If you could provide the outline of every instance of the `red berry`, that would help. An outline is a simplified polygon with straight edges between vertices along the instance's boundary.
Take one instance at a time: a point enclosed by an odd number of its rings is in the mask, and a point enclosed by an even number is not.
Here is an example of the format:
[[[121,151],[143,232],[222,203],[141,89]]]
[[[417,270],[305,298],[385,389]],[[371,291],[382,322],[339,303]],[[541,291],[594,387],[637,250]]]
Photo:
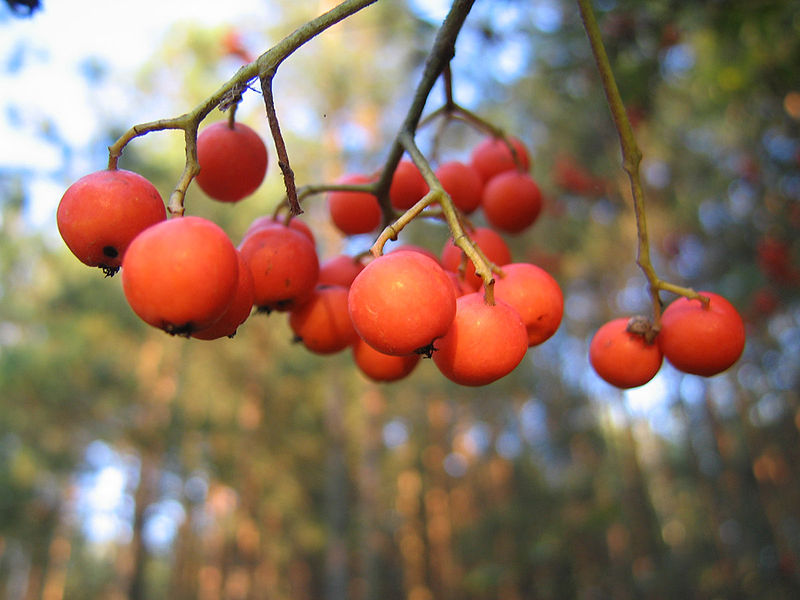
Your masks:
[[[446,333],[455,314],[455,296],[452,285],[443,269],[433,260],[419,252],[399,251],[380,256],[368,264],[352,283],[349,298],[349,310],[354,325],[360,336],[374,348],[383,353],[394,355],[404,355],[428,349],[434,340]]]
[[[460,385],[479,386],[488,384],[509,374],[522,360],[528,347],[527,335],[524,323],[516,310],[501,300],[492,305],[487,304],[482,292],[474,292],[458,298],[456,315],[446,335],[436,342],[433,360],[444,376]]]
[[[710,299],[708,306],[704,306],[700,300],[693,300],[683,297],[677,299],[664,310],[661,320],[661,328],[657,340],[663,354],[672,365],[683,372],[705,376],[711,376],[726,370],[736,362],[742,354],[745,343],[745,328],[741,317],[736,309],[722,296],[708,292],[699,292]]]
[[[364,269],[364,264],[359,260],[354,257],[343,254],[339,254],[323,262],[320,266],[318,285],[340,285],[349,288],[355,278]]]
[[[314,246],[306,235],[295,229],[283,226],[270,226],[257,230],[246,237],[240,246],[240,250],[252,273],[254,282],[254,304],[264,310],[289,311],[310,297],[318,281],[319,267],[318,258]]]
[[[237,250],[238,267],[237,271],[238,275],[237,289],[231,303],[219,319],[209,327],[192,332],[191,337],[204,340],[211,340],[226,337],[233,337],[239,327],[251,315],[254,299],[254,291],[252,275],[248,266]]]
[[[500,172],[516,170],[528,171],[530,167],[530,160],[527,150],[519,138],[511,137],[506,138],[513,147],[517,157],[516,161],[507,144],[502,138],[494,137],[487,137],[474,148],[471,154],[470,163],[485,183]]]
[[[458,161],[451,161],[442,164],[436,169],[435,174],[455,205],[466,214],[472,213],[481,204],[481,195],[483,188],[483,181],[475,169],[470,166]]]
[[[382,353],[373,348],[359,337],[352,347],[353,358],[356,365],[362,373],[372,380],[380,382],[390,382],[402,379],[409,375],[421,360],[421,354],[410,354],[402,356],[395,356]]]
[[[89,266],[102,268],[109,276],[119,269],[127,248],[133,239],[146,228],[166,219],[166,211],[163,200],[158,191],[147,179],[136,173],[118,169],[98,171],[84,176],[71,185],[64,194],[57,209],[57,223],[60,234],[70,250],[80,261]]]
[[[318,354],[331,354],[340,351],[354,343],[358,337],[350,319],[348,308],[348,288],[336,285],[334,286],[318,286],[307,301],[289,313],[289,324],[291,329],[307,349]]]
[[[404,243],[394,247],[388,252],[407,251],[412,251],[421,253],[427,256],[433,260],[438,263],[440,262],[438,256],[432,251],[424,247],[418,245],[412,244]]]
[[[529,263],[512,263],[501,267],[504,276],[496,278],[494,288],[495,298],[505,301],[518,311],[526,326],[529,346],[538,345],[548,339],[558,330],[563,314],[563,295],[560,287],[554,278],[542,268]]]
[[[376,229],[381,224],[382,212],[376,197],[372,194],[364,192],[344,191],[333,191],[328,193],[328,206],[331,218],[335,226],[346,235],[352,235],[368,233]],[[368,184],[373,180],[365,175],[353,174],[339,179],[338,184]]]
[[[511,263],[512,259],[510,250],[502,236],[492,229],[483,227],[477,227],[473,230],[468,232],[469,236],[480,248],[489,260],[497,266]],[[441,263],[444,268],[449,271],[458,272],[464,262],[465,256],[462,250],[455,245],[451,238],[445,245],[442,252]],[[475,268],[471,261],[466,260],[464,279],[474,290],[482,285],[482,279],[475,274]]]
[[[271,215],[266,215],[255,218],[250,224],[241,239],[243,239],[253,232],[264,227],[277,225],[280,226],[285,226],[287,223],[284,218],[277,218]],[[293,217],[288,221],[288,226],[299,231],[308,237],[313,244],[316,244],[316,239],[310,227],[298,217]]]
[[[399,162],[393,176],[389,193],[390,201],[393,207],[398,210],[406,210],[415,205],[418,201],[422,199],[429,190],[428,186],[419,170],[412,161],[406,159]]]
[[[236,202],[252,194],[261,184],[267,171],[268,157],[266,148],[260,136],[251,127],[236,121],[232,129],[227,122],[218,122],[206,127],[197,137],[197,157],[200,168],[196,181],[200,188],[210,197],[216,200],[226,202]]]
[[[625,389],[644,385],[656,375],[662,365],[662,353],[658,344],[646,342],[643,336],[628,331],[629,318],[617,318],[600,327],[591,340],[589,350],[589,361],[598,375],[612,385]]]
[[[238,277],[238,260],[236,250],[223,230],[211,221],[194,215],[172,219],[153,225],[138,235],[129,246],[123,261],[122,272],[123,289],[129,304],[136,314],[146,322],[169,333],[187,335],[210,326],[222,316],[236,295]]]
[[[508,171],[497,175],[488,181],[484,187],[482,201],[482,208],[487,221],[494,227],[502,231],[510,233],[519,233],[531,226],[537,219],[541,211],[542,205],[542,195],[538,186],[532,177],[526,173],[515,171]]]

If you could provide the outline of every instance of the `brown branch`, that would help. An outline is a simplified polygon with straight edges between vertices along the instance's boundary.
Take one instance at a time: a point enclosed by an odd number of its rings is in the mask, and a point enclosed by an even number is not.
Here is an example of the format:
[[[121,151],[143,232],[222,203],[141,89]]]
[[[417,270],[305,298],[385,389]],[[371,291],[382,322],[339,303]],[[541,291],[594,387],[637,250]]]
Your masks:
[[[590,0],[577,0],[583,23],[595,60],[602,84],[620,141],[624,167],[630,182],[637,228],[637,263],[647,278],[652,304],[655,329],[659,327],[662,307],[659,291],[664,290],[708,303],[708,299],[702,296],[692,289],[662,281],[657,274],[651,260],[643,189],[639,171],[642,155],[637,143],[605,49],[595,15]]]
[[[196,160],[196,140],[199,124],[217,107],[227,109],[248,87],[250,82],[269,73],[274,73],[282,62],[297,49],[328,28],[378,0],[345,0],[327,12],[304,24],[261,55],[254,61],[243,66],[227,81],[220,88],[189,112],[178,117],[145,123],[133,126],[109,147],[108,169],[117,169],[119,158],[127,144],[137,137],[155,131],[170,129],[184,129],[186,140],[186,161],[183,173],[170,197],[169,210],[175,214],[183,214],[183,200],[188,186],[199,170]]]

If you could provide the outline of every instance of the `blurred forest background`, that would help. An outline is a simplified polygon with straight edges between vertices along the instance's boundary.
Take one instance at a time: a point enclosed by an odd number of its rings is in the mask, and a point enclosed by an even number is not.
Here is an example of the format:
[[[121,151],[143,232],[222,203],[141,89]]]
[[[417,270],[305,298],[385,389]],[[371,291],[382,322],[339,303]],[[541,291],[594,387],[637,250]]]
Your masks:
[[[649,311],[644,279],[634,263],[636,232],[615,132],[575,3],[558,0],[477,0],[459,39],[452,71],[456,100],[527,142],[546,198],[545,213],[529,233],[508,238],[516,260],[537,262],[558,278],[566,297],[565,319],[555,337],[533,350],[509,377],[477,390],[451,385],[426,360],[403,382],[380,386],[359,375],[348,352],[318,357],[295,345],[283,315],[253,315],[232,338],[210,342],[173,338],[142,323],[125,304],[119,277],[108,279],[74,259],[55,233],[55,207],[62,191],[79,176],[106,166],[106,147],[132,124],[183,114],[217,89],[240,66],[230,32],[255,56],[333,3],[262,1],[248,18],[228,18],[222,2],[216,24],[177,19],[155,46],[138,48],[145,62],[134,77],[119,83],[114,64],[88,59],[78,75],[91,91],[65,129],[41,106],[66,105],[70,90],[53,84],[42,69],[57,59],[42,50],[42,40],[18,36],[0,46],[3,126],[35,143],[42,164],[19,164],[20,147],[0,138],[0,594],[7,599],[459,599],[788,599],[800,596],[800,7],[795,1],[598,0],[595,4],[607,48],[641,148],[655,266],[666,280],[724,294],[738,307],[748,323],[746,353],[732,370],[709,379],[679,373],[666,364],[652,383],[624,393],[602,382],[587,364],[588,339],[604,320]],[[299,184],[329,182],[347,171],[378,169],[401,123],[446,3],[381,1],[321,35],[284,62],[275,81],[276,105]],[[238,242],[251,220],[271,210],[283,196],[272,145],[269,177],[258,193],[235,206],[215,204],[192,185],[186,212],[213,218]],[[184,164],[181,134],[152,133],[129,144],[119,164],[152,178],[166,198]],[[325,220],[324,198],[309,199],[303,219],[314,227],[321,258],[365,249],[371,239],[344,240]],[[420,132],[420,144],[433,160],[465,157],[481,136],[462,123],[450,123],[434,149],[434,125]],[[402,238],[439,252],[448,235],[440,224],[413,223]],[[268,137],[262,98],[257,91],[246,93],[237,116]],[[48,4],[24,19],[0,7],[0,38],[48,12]],[[6,84],[25,71],[38,73],[25,89]],[[425,112],[440,106],[444,97],[437,85]],[[122,23],[105,23],[105,40]]]

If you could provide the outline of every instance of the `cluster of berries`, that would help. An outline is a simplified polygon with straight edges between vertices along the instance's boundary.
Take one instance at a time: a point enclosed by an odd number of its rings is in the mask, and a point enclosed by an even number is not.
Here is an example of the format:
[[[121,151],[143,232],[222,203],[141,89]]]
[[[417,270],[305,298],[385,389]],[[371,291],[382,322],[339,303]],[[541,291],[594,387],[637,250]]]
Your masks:
[[[528,172],[530,165],[529,155],[523,143],[513,136],[505,139],[489,136],[474,147],[468,162],[453,160],[443,162],[436,167],[434,174],[457,208],[466,216],[480,209],[490,227],[504,233],[516,234],[525,230],[537,220],[542,208],[542,194],[536,182]],[[382,213],[376,197],[368,193],[355,191],[336,191],[328,194],[328,207],[332,222],[345,235],[372,233],[381,223]],[[428,193],[429,187],[417,166],[410,159],[402,159],[394,172],[389,193],[392,208],[401,211],[409,210]],[[340,178],[337,183],[349,185],[366,184],[374,179],[370,176],[359,173],[351,173]]]
[[[648,324],[639,319],[617,318],[601,326],[591,340],[589,350],[590,363],[600,377],[615,386],[623,389],[641,386],[650,381],[660,371],[664,357],[677,369],[683,372],[703,376],[713,376],[726,370],[738,360],[744,350],[745,340],[745,327],[740,314],[728,300],[715,293],[704,291],[699,294],[708,301],[680,297],[667,306],[660,318],[660,328],[653,339],[648,339]]]
[[[528,348],[549,339],[559,327],[563,311],[563,293],[553,277],[535,264],[513,262],[508,245],[492,227],[475,227],[469,235],[499,271],[493,288],[494,302],[487,302],[476,270],[451,240],[444,247],[440,256],[416,246],[401,247],[371,260],[338,255],[320,263],[312,230],[301,219],[279,220],[269,215],[255,219],[237,247],[217,224],[196,215],[168,219],[161,196],[148,179],[127,170],[113,169],[91,173],[67,188],[58,209],[58,226],[65,243],[81,261],[111,274],[121,268],[123,292],[133,311],[147,323],[166,332],[206,340],[232,336],[255,310],[285,312],[296,339],[312,352],[325,355],[351,349],[355,363],[364,374],[377,381],[395,381],[408,375],[426,354],[446,377],[462,385],[482,386],[509,374],[521,361]],[[520,231],[534,222],[541,208],[541,193],[532,178],[522,171],[529,164],[526,150],[516,139],[514,152],[501,140],[489,139],[474,150],[472,164],[443,163],[436,172],[456,205],[466,214],[481,206],[490,224],[505,232]],[[212,198],[233,203],[252,193],[262,182],[267,166],[267,152],[258,135],[245,125],[219,123],[206,128],[198,137],[199,186]],[[375,230],[382,217],[374,195],[358,192],[330,192],[328,201],[334,223],[347,235]],[[411,205],[427,193],[427,186],[413,163],[402,161],[393,180],[390,199],[397,209]],[[374,201],[374,211],[346,201],[347,196]],[[369,215],[375,217],[369,226],[353,224]]]

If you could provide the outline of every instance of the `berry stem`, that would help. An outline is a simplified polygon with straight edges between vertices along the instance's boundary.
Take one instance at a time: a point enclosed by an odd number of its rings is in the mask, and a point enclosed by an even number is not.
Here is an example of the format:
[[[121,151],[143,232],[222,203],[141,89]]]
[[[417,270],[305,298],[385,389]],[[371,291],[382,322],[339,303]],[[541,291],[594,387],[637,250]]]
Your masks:
[[[706,304],[709,300],[692,289],[667,282],[659,278],[652,263],[646,217],[644,194],[639,171],[642,153],[637,143],[603,43],[598,24],[590,0],[577,0],[581,16],[615,126],[619,137],[623,161],[623,167],[629,178],[636,221],[638,242],[636,262],[646,277],[651,298],[654,320],[654,327],[659,328],[662,306],[660,295],[661,290],[668,291],[692,299],[699,299]]]
[[[279,165],[282,173],[291,215],[296,216],[303,213],[298,197],[294,173],[290,165],[288,153],[281,131],[274,102],[272,83],[276,72],[274,69],[266,73],[263,73],[260,77],[262,93],[264,99],[267,118],[275,146]]]
[[[384,216],[384,226],[389,226],[395,217],[388,194],[393,175],[402,157],[405,147],[401,139],[405,136],[413,137],[417,129],[429,96],[436,82],[455,55],[455,42],[475,0],[454,0],[449,11],[437,33],[406,116],[392,145],[375,188]]]

